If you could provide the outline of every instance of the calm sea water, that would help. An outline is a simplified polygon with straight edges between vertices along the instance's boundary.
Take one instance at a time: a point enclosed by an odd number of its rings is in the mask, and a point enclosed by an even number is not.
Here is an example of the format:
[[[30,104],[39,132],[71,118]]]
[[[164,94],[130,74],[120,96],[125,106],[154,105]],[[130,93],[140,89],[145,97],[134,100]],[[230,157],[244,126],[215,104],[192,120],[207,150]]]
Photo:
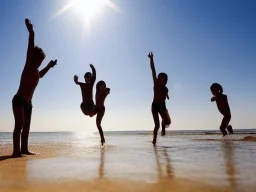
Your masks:
[[[44,146],[63,146],[64,152],[59,151],[55,158],[44,158],[34,159],[27,162],[27,176],[30,180],[55,182],[61,179],[72,179],[77,178],[81,180],[91,179],[100,177],[128,179],[147,182],[155,182],[163,178],[182,178],[203,182],[214,185],[219,185],[228,186],[237,190],[246,188],[251,189],[256,188],[256,179],[255,175],[256,165],[256,129],[248,130],[236,130],[236,134],[227,136],[223,138],[218,131],[174,131],[163,137],[159,136],[157,146],[153,147],[152,142],[152,133],[143,131],[115,132],[105,132],[106,144],[104,148],[100,148],[100,139],[98,133],[72,132],[30,133],[30,145]],[[12,133],[0,133],[0,145],[12,144]]]
[[[31,132],[29,138],[30,145],[31,144],[37,144],[49,142],[50,143],[57,143],[65,141],[66,142],[70,141],[71,142],[75,142],[80,138],[79,135],[84,136],[80,139],[84,139],[89,137],[91,139],[96,139],[98,135],[98,132]],[[168,135],[168,133],[175,136],[186,136],[184,135],[190,136],[195,135],[193,136],[202,135],[220,135],[220,131],[216,130],[182,130],[180,131],[171,131],[167,132]],[[105,131],[104,133],[107,137],[111,137],[132,136],[143,136],[141,135],[147,136],[152,134],[152,131]],[[0,132],[0,144],[11,144],[12,142],[12,133],[10,132]],[[240,135],[244,135],[248,134],[252,135],[256,135],[256,129],[238,129],[240,130],[235,130],[235,133]]]

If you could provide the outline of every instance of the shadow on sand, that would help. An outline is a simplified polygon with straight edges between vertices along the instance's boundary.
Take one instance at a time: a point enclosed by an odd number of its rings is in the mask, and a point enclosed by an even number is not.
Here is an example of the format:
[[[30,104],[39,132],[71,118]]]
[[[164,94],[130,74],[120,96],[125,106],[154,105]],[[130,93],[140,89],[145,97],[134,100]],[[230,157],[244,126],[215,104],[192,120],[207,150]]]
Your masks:
[[[0,161],[3,161],[14,157],[10,156],[12,155],[8,155],[6,156],[0,156]]]

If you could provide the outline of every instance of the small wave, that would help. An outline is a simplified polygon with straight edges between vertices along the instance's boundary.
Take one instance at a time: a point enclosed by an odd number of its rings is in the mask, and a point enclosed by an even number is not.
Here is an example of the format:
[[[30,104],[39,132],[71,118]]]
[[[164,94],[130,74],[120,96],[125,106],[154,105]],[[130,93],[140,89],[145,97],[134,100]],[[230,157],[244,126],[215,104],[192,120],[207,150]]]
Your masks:
[[[198,139],[194,139],[192,140],[199,141],[243,141],[252,142],[256,142],[256,137],[252,136],[246,136],[242,138],[233,138],[235,137],[231,138],[226,136],[227,137],[222,138],[224,137],[218,138],[206,138]]]

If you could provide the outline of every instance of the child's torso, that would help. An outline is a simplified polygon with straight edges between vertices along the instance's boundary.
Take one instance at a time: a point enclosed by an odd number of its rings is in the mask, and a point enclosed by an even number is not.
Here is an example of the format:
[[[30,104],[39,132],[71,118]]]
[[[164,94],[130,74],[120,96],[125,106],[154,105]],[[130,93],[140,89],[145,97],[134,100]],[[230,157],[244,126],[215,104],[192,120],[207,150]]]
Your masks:
[[[86,83],[80,86],[81,88],[83,103],[88,104],[89,102],[90,104],[93,99],[92,98],[93,87],[90,83]]]
[[[216,97],[216,102],[218,109],[222,115],[226,116],[227,115],[231,115],[230,108],[228,102],[227,95],[222,94],[222,95]]]
[[[104,102],[106,98],[107,94],[108,93],[104,92],[97,91],[95,101],[96,99],[96,108],[100,109],[100,108],[104,107]]]
[[[165,102],[168,92],[168,88],[166,86],[162,86],[156,85],[154,87],[154,97],[153,102],[157,103],[161,103]]]
[[[32,100],[33,94],[38,84],[39,80],[39,74],[38,70],[33,70],[29,68],[24,68],[24,69],[21,76],[20,85],[17,93],[26,101],[28,102],[28,101]]]

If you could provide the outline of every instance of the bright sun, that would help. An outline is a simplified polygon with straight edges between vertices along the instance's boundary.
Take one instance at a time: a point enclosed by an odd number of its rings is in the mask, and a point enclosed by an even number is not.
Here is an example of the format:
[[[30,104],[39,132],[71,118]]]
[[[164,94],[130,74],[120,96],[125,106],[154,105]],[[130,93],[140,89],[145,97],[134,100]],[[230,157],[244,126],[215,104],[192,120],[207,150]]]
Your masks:
[[[73,0],[71,3],[71,7],[83,17],[89,20],[98,13],[99,13],[100,9],[101,11],[103,7],[107,5],[108,1],[109,0]]]
[[[119,12],[119,7],[111,0],[69,0],[69,2],[56,13],[55,14],[53,17],[54,18],[59,16],[70,10],[71,10],[74,12],[79,14],[82,19],[85,23],[90,29],[90,23],[93,17],[100,13],[103,9],[104,7],[108,7],[117,12]]]

